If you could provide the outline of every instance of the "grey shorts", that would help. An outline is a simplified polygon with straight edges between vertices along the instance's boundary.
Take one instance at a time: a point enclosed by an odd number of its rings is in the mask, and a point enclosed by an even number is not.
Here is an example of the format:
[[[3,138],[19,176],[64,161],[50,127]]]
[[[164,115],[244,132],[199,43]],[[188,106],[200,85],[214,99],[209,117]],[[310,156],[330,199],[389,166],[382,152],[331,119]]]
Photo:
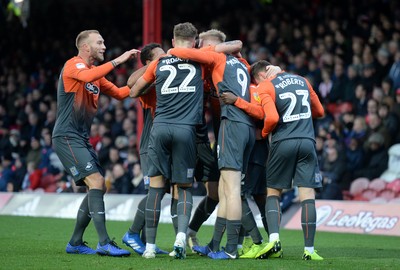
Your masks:
[[[216,152],[211,148],[209,142],[199,142],[196,144],[197,150],[197,160],[196,165],[195,176],[197,181],[204,181],[217,182],[219,179],[219,175],[218,164],[216,156]]]
[[[66,137],[56,137],[52,139],[53,146],[54,150],[58,156],[64,167],[67,173],[72,176],[77,186],[85,186],[84,179],[85,177],[98,172],[104,176],[104,171],[100,164],[96,153],[89,141],[77,138],[70,137],[64,136]]]
[[[171,179],[171,183],[192,183],[194,176],[194,170],[196,163],[196,142],[195,144],[196,135],[194,126],[184,125],[179,125],[159,123],[154,123],[151,131],[148,152],[149,170],[148,172],[150,177],[162,175],[167,179]]]
[[[147,152],[145,153],[141,153],[140,156],[140,163],[143,175],[144,185],[145,185],[145,189],[148,189],[149,184],[148,167],[149,167],[148,160],[148,154]]]
[[[242,189],[241,187],[242,195],[248,197],[252,195],[261,195],[266,193],[266,164],[269,150],[268,143],[266,139],[256,140],[252,151],[250,157],[247,171],[245,179],[242,182]]]
[[[243,123],[231,121],[227,119],[222,119],[219,132],[217,149],[217,153],[218,163],[219,169],[231,169],[235,170],[240,171],[244,174],[246,173],[248,163],[251,151],[255,142],[255,128]]]
[[[321,175],[318,168],[318,164],[316,152],[315,143],[313,140],[305,138],[298,138],[294,139],[289,139],[272,143],[270,147],[270,151],[267,166],[267,187],[278,189],[290,189],[292,186],[314,188],[318,188],[322,187]]]

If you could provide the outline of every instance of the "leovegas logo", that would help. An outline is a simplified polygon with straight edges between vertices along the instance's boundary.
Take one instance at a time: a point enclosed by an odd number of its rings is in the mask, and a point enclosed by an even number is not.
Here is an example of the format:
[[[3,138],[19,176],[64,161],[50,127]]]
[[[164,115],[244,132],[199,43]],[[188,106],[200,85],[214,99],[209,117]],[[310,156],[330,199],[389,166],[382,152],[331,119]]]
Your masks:
[[[367,233],[373,232],[375,230],[391,230],[398,224],[399,220],[399,216],[381,215],[376,214],[372,211],[359,211],[352,214],[346,213],[346,211],[338,209],[334,210],[330,205],[323,205],[317,208],[317,226],[324,226],[341,228],[356,229],[360,229]]]
[[[368,234],[389,235],[400,236],[400,204],[390,203],[381,204],[377,203],[349,201],[316,200],[317,220],[316,224],[318,231],[340,232]],[[287,229],[294,229],[301,230],[301,222],[300,224],[302,210],[300,206],[297,211],[284,226]]]

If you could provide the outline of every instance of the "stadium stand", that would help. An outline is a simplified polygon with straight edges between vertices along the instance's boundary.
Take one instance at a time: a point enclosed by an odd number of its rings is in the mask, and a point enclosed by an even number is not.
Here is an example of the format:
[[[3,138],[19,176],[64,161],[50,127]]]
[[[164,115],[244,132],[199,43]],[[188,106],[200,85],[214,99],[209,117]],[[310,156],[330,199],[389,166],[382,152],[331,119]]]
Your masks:
[[[216,27],[227,33],[229,39],[241,39],[244,44],[243,55],[251,63],[264,58],[286,70],[307,77],[317,91],[327,110],[328,116],[315,122],[317,135],[322,140],[321,163],[326,159],[327,151],[334,143],[339,152],[339,156],[347,164],[346,171],[338,184],[346,199],[362,198],[360,194],[368,188],[370,179],[380,178],[382,172],[399,168],[400,118],[400,2],[375,0],[359,1],[321,1],[315,0],[294,5],[289,0],[264,2],[256,0],[244,1],[180,1],[163,0],[163,12],[169,16],[163,16],[163,48],[169,49],[172,25],[184,21],[192,21],[200,31]],[[12,14],[7,13],[6,2],[2,0],[0,18],[0,47],[2,54],[0,61],[0,148],[1,164],[0,191],[31,191],[30,175],[39,168],[44,175],[54,176],[57,181],[56,186],[46,191],[67,192],[77,192],[65,174],[60,175],[59,165],[54,157],[50,158],[51,146],[46,145],[46,134],[51,133],[54,124],[58,75],[65,60],[76,54],[72,40],[81,29],[96,28],[104,33],[107,44],[106,60],[110,59],[124,49],[141,46],[141,1],[80,1],[80,7],[89,6],[95,15],[88,17],[70,1],[31,1],[30,15],[25,26]],[[131,121],[135,130],[135,100],[129,99],[120,103],[102,96],[99,103],[98,130],[93,131],[93,141],[105,165],[112,163],[107,149],[116,148],[117,161],[125,167],[127,177],[134,178],[132,170],[138,162],[136,134],[126,134],[114,125],[117,113],[133,111]],[[374,163],[383,160],[376,157],[374,149],[365,148],[374,133],[379,133],[384,138],[382,151],[389,157],[389,165]],[[107,79],[124,84],[136,66],[134,62],[117,68]],[[37,138],[40,144],[37,152],[41,162],[32,165],[29,158],[34,156],[32,138]],[[385,187],[393,190],[391,185],[396,186],[395,199],[399,196],[395,174],[390,174],[390,181],[384,172],[382,177],[388,182],[393,181]],[[118,136],[125,136],[123,150],[114,145]],[[370,164],[376,164],[382,171],[371,177]],[[358,129],[359,117],[365,121],[366,129]],[[111,145],[104,146],[103,137],[111,137]],[[365,196],[372,199],[375,192],[370,189]],[[178,6],[180,12],[170,12]]]

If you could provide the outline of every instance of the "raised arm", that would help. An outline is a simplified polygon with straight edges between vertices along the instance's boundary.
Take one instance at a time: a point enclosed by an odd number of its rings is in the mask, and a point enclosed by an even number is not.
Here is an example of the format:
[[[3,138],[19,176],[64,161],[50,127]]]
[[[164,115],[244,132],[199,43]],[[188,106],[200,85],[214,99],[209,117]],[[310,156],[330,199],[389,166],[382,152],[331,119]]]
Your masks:
[[[71,64],[73,65],[68,65],[66,70],[64,70],[64,74],[69,77],[88,83],[99,79],[103,77],[109,73],[112,69],[120,64],[125,62],[132,57],[135,57],[141,51],[134,49],[127,51],[120,56],[111,61],[96,67],[89,69],[83,61],[77,58],[72,61],[76,62]]]
[[[251,102],[247,102],[247,101],[237,96],[230,92],[225,92],[220,95],[221,100],[225,103],[228,104],[232,104],[239,108],[245,112],[251,117],[259,120],[263,120],[264,118],[264,112],[260,102],[260,100],[256,100],[254,97],[254,93],[256,93],[255,88],[254,86],[250,86],[250,88]]]
[[[130,89],[136,82],[145,72],[147,68],[147,65],[146,65],[133,72],[128,79],[127,84],[127,85]]]
[[[127,98],[129,95],[130,88],[127,86],[122,87],[118,87],[111,82],[109,81],[105,78],[101,78],[100,84],[101,84],[100,88],[102,93],[103,93],[112,97],[118,100],[121,100]]]
[[[155,78],[155,72],[157,67],[158,61],[159,60],[155,60],[148,65],[146,70],[143,75],[139,77],[130,90],[129,96],[134,98],[143,95],[146,91],[151,85],[154,82]]]
[[[215,45],[215,52],[225,53],[230,54],[236,54],[240,52],[242,48],[243,44],[242,41],[238,40],[232,40],[234,41],[229,41],[225,42]]]
[[[183,59],[188,59],[201,63],[211,65],[217,62],[217,60],[220,56],[220,54],[212,51],[201,50],[192,48],[173,48],[168,51],[168,53]]]

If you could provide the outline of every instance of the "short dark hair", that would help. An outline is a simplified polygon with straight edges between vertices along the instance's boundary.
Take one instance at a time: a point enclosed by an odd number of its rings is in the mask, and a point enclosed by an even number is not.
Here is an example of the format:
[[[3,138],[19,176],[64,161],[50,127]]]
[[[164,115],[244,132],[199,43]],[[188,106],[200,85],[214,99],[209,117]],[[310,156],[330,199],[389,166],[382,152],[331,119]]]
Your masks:
[[[146,45],[141,49],[140,57],[141,63],[144,65],[146,65],[146,61],[152,61],[154,56],[152,50],[156,48],[161,48],[161,45],[157,43],[150,43]]]
[[[251,76],[254,78],[260,71],[265,70],[266,67],[270,65],[271,65],[271,63],[265,60],[260,60],[251,65]]]

